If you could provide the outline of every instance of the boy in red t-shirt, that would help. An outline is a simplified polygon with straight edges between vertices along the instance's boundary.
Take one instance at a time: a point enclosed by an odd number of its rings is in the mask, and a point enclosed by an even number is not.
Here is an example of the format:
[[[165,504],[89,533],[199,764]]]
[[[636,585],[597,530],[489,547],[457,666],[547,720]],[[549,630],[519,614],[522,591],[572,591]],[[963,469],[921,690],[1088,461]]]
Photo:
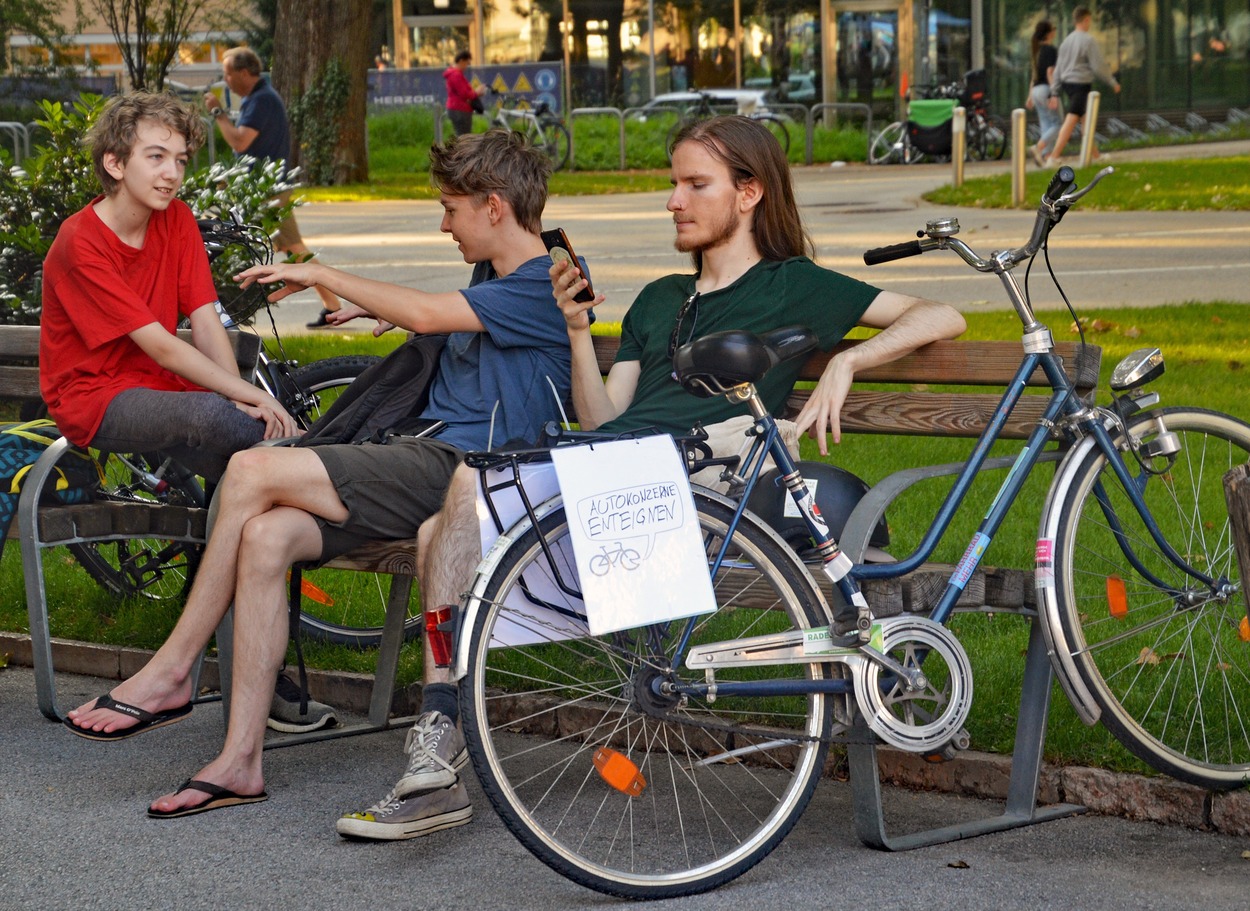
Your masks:
[[[195,218],[186,204],[176,198],[190,156],[204,140],[204,127],[196,115],[173,96],[131,92],[111,102],[89,134],[94,166],[105,193],[63,223],[45,261],[40,349],[41,392],[59,429],[74,443],[112,452],[163,452],[212,481],[220,477],[231,454],[264,439],[295,435],[294,421],[274,397],[240,378],[228,337],[214,306],[217,297]],[[193,341],[184,343],[174,332],[183,316],[188,317]]]

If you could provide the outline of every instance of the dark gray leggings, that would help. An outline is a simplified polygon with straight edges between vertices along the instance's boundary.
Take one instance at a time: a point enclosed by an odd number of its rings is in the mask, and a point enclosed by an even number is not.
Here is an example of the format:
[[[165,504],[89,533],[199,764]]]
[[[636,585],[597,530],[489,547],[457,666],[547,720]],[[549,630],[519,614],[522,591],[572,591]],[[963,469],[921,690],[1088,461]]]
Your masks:
[[[110,403],[97,433],[90,443],[91,448],[112,452],[132,453],[160,452],[173,458],[210,482],[220,479],[232,454],[253,445],[264,438],[265,422],[251,418],[223,396],[212,392],[174,392],[136,388],[121,392]]]

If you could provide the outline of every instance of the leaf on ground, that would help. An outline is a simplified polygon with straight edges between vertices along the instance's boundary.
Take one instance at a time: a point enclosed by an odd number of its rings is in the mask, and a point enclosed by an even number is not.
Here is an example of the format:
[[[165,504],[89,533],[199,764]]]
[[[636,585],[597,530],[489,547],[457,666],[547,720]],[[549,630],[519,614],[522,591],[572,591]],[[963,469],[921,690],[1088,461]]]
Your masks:
[[[1124,330],[1123,335],[1128,338],[1138,338],[1143,332],[1135,325]]]
[[[1140,652],[1135,664],[1140,665],[1158,665],[1161,659],[1148,647],[1143,647]]]
[[[1241,858],[1243,859],[1250,860],[1250,850],[1242,851]]]
[[[961,860],[950,862],[947,866],[953,869],[969,869],[970,865],[965,861]]]
[[[6,668],[12,655],[9,653],[0,653],[0,668]]]

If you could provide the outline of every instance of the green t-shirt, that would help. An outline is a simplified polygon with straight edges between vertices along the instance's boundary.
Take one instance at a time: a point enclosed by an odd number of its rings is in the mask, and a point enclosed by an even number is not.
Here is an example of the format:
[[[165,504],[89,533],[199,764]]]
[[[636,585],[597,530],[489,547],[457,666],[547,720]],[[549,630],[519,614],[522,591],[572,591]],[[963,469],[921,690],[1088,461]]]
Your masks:
[[[871,285],[820,267],[804,256],[782,261],[762,261],[729,286],[701,296],[685,317],[680,341],[730,329],[762,333],[788,326],[801,325],[816,331],[822,350],[829,350],[846,335],[881,291]],[[653,427],[678,435],[688,432],[697,421],[710,425],[747,412],[744,405],[727,402],[723,397],[707,399],[686,392],[673,377],[668,348],[679,309],[694,290],[696,276],[674,274],[646,285],[624,318],[617,362],[640,361],[640,376],[633,401],[625,413],[597,428],[609,433]],[[766,406],[773,414],[780,413],[803,364],[801,357],[775,367],[756,386]],[[693,335],[689,325],[695,316]]]

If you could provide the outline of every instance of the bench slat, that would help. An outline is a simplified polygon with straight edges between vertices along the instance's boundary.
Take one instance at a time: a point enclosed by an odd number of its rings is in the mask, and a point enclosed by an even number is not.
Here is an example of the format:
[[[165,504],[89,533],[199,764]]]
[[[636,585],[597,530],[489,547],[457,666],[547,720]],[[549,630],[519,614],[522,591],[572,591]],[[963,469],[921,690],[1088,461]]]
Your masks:
[[[966,393],[900,393],[851,390],[841,412],[840,422],[843,432],[973,438],[978,437],[994,414],[1000,400],[998,395]],[[1026,439],[1045,412],[1049,396],[1031,395],[1022,398],[1005,424],[1001,436],[1008,439]],[[797,390],[787,400],[786,417],[794,418],[810,396],[807,391]]]

